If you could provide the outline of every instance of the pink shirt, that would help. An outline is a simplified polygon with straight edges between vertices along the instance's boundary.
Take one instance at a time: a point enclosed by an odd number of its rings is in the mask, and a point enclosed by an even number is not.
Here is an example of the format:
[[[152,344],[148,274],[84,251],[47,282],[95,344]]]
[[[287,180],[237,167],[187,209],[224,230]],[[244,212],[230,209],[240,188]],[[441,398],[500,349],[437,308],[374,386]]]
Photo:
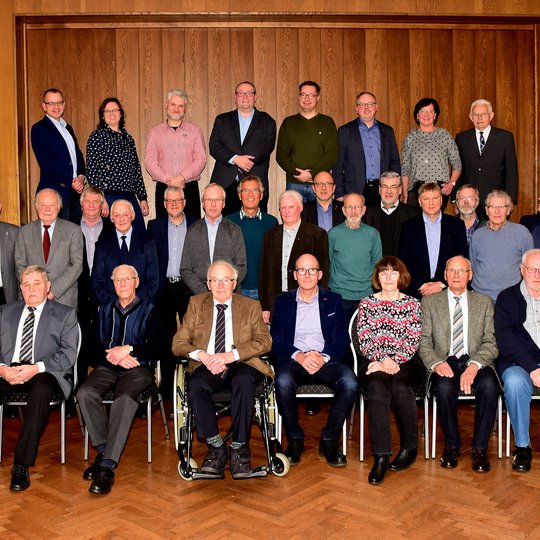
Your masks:
[[[154,181],[167,182],[171,177],[182,174],[187,182],[199,180],[200,176],[206,165],[206,148],[202,130],[194,124],[185,121],[176,130],[172,128],[165,122],[151,129],[148,134],[144,163],[146,169]]]

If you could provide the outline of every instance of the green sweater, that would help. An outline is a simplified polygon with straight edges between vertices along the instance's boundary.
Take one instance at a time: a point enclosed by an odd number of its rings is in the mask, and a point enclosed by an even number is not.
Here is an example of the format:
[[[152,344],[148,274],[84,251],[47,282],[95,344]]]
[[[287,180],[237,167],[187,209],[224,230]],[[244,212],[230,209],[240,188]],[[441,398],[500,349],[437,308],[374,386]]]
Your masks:
[[[330,171],[337,161],[338,153],[337,128],[332,118],[319,113],[309,120],[299,113],[285,118],[280,128],[278,137],[276,158],[279,165],[286,173],[286,182],[301,183],[293,177],[299,173],[295,168],[309,169],[313,178],[319,171]]]

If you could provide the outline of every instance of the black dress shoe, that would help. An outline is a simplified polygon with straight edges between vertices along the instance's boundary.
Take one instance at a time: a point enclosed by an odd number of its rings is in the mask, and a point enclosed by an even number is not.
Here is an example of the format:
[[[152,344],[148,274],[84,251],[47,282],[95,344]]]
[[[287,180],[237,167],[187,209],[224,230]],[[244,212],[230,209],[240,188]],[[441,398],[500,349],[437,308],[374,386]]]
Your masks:
[[[449,448],[445,447],[442,455],[440,459],[440,465],[444,468],[456,468],[458,464],[458,460],[459,450],[454,448]]]
[[[227,461],[227,446],[223,443],[220,447],[208,446],[208,450],[203,462],[201,469],[202,472],[219,475],[223,474]]]
[[[101,466],[101,462],[104,454],[100,452],[98,452],[93,463],[88,467],[86,469],[83,474],[83,480],[93,480],[96,476]]]
[[[513,454],[512,468],[517,471],[522,472],[526,472],[530,471],[531,467],[532,457],[532,450],[530,446],[525,447],[516,447]]]
[[[315,415],[319,413],[320,411],[320,404],[317,402],[319,401],[311,400],[307,402],[306,407],[306,414],[312,416],[310,415]]]
[[[385,474],[389,467],[389,455],[374,455],[374,464],[369,474],[368,478],[368,482],[373,485],[377,485],[381,484],[384,480]]]
[[[290,465],[296,465],[300,462],[302,454],[304,453],[304,438],[291,438],[288,442],[287,448],[284,452],[288,459],[289,459]]]
[[[400,449],[397,455],[392,461],[389,466],[390,470],[395,471],[400,471],[404,470],[408,468],[415,462],[417,455],[417,449],[415,448],[410,450]]]
[[[472,463],[472,467],[473,471],[482,473],[486,473],[490,471],[491,467],[489,458],[486,450],[479,449],[477,448],[473,448],[471,454]]]
[[[114,483],[115,479],[115,473],[110,467],[100,466],[98,471],[91,484],[89,490],[89,492],[96,494],[106,494],[110,492]]]
[[[30,486],[30,481],[28,467],[29,466],[23,465],[14,464],[12,468],[11,474],[12,474],[9,488],[13,491],[22,491],[26,489]]]
[[[328,464],[334,467],[341,467],[347,464],[346,456],[342,452],[339,447],[338,441],[335,439],[321,439],[319,447],[319,453],[325,457]]]

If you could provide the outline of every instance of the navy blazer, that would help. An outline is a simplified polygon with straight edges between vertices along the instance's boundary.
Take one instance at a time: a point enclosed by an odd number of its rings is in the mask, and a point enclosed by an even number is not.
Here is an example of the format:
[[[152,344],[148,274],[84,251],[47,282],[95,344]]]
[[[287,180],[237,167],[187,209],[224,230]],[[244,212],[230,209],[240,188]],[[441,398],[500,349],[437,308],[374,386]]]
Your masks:
[[[432,279],[430,273],[429,256],[423,214],[422,213],[402,224],[399,248],[399,256],[407,266],[411,276],[411,282],[405,293],[420,299],[419,289],[425,282],[436,281],[444,282],[444,271],[447,260],[452,257],[460,255],[464,257],[468,257],[468,247],[464,222],[460,219],[443,213],[441,221],[441,234],[439,254],[435,274]]]
[[[226,188],[234,182],[237,176],[241,178],[250,175],[256,175],[261,178],[267,194],[269,189],[268,180],[268,173],[270,156],[275,147],[276,137],[276,122],[270,115],[255,108],[253,117],[243,142],[241,142],[238,115],[238,110],[234,110],[217,116],[209,140],[209,150],[212,157],[216,160],[210,181],[217,183]],[[229,160],[235,155],[250,155],[255,156],[254,165],[249,173],[239,170],[236,165],[230,165]]]
[[[149,302],[153,302],[159,285],[159,274],[157,253],[154,239],[149,237],[147,233],[133,229],[127,263],[135,267],[139,277],[139,285],[137,289],[137,296]],[[110,234],[102,235],[96,244],[92,274],[92,289],[100,305],[104,305],[116,300],[117,296],[111,278],[113,270],[122,263],[120,248],[115,229]]]
[[[520,222],[519,223],[524,226],[532,233],[533,231],[540,222],[540,214],[533,214],[529,215],[525,215],[520,218]]]
[[[350,342],[347,323],[341,301],[341,296],[335,292],[319,287],[319,309],[322,332],[325,344],[321,353],[329,355],[332,361],[339,361],[348,349]],[[291,356],[298,350],[294,345],[297,310],[297,303],[296,299],[297,289],[278,295],[275,302],[271,328],[271,333],[273,342],[272,349],[278,360],[278,370],[280,364],[293,361]]]
[[[365,155],[359,130],[358,118],[338,128],[338,160],[332,171],[336,186],[335,197],[341,197],[346,194],[353,192],[362,194],[366,183],[366,166]],[[393,128],[387,124],[377,121],[381,138],[380,161],[381,173],[391,171],[401,174],[400,158]]]
[[[45,116],[31,127],[31,145],[40,169],[40,180],[36,191],[46,188],[57,190],[65,201],[69,200],[71,196],[73,173],[73,164],[65,140],[49,118]],[[77,139],[71,126],[67,124],[66,128],[74,139],[77,161],[77,175],[85,175],[84,157],[78,145]]]
[[[314,201],[310,201],[304,204],[303,209],[301,215],[301,219],[307,223],[319,226],[318,221],[317,205],[317,201],[315,199]],[[343,206],[342,202],[333,200],[332,203],[332,227],[340,224],[344,222],[345,218],[342,210]]]
[[[523,325],[526,319],[526,301],[520,289],[521,282],[504,290],[498,295],[495,307],[495,334],[500,354],[496,361],[497,370],[500,375],[509,367],[517,364],[529,373],[538,368],[540,361],[540,349],[535,343]]]

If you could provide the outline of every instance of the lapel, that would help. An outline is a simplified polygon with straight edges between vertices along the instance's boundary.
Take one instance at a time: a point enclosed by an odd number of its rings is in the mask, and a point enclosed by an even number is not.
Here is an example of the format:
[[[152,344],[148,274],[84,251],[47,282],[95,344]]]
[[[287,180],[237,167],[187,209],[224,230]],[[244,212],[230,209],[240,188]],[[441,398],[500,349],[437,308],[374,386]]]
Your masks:
[[[242,327],[246,327],[242,323],[244,318],[243,307],[243,303],[236,294],[233,294],[231,306],[232,314],[233,341],[240,341],[240,336],[242,331]]]
[[[36,331],[34,347],[34,352],[35,360],[38,359],[38,352],[40,344],[42,343],[46,335],[50,334],[49,327],[50,327],[50,323],[54,315],[54,309],[53,305],[51,301],[47,300],[45,303]]]
[[[482,157],[484,157],[488,151],[492,151],[490,150],[496,145],[497,141],[497,136],[498,134],[496,129],[492,126],[491,129],[490,133],[485,145],[484,150]]]
[[[254,114],[249,127],[246,133],[246,135],[244,139],[244,143],[246,142],[257,125],[260,120],[260,115],[257,109],[254,109]],[[240,133],[238,133],[238,136],[240,140]]]
[[[43,242],[41,234],[41,222],[38,218],[37,220],[33,222],[33,226],[31,230],[32,242],[33,242],[35,251],[39,254],[39,264],[45,269],[46,265],[43,252]],[[51,254],[51,250],[49,256],[49,258]],[[53,237],[57,235],[53,235]]]
[[[0,253],[6,253],[7,249],[7,248],[6,244],[8,235],[8,230],[4,231],[0,234]],[[3,256],[4,257],[0,257],[1,268],[2,274],[6,275],[8,270],[6,267],[7,261],[7,257]]]
[[[202,302],[202,307],[201,312],[203,320],[206,324],[203,325],[204,330],[200,340],[203,349],[206,350],[207,346],[208,346],[211,334],[213,321],[213,310],[214,306],[213,302],[213,298],[211,294],[206,294]]]
[[[239,148],[243,147],[242,146],[242,145],[240,137],[240,128],[238,115],[238,111],[237,109],[231,113],[233,115],[232,118],[233,137],[236,142]]]
[[[423,219],[423,212],[417,217],[417,222],[419,226],[418,234],[416,239],[418,243],[417,244],[417,253],[421,256],[422,260],[421,262],[425,269],[426,267],[429,275],[429,253],[427,243],[427,239],[424,220]]]
[[[447,354],[450,349],[451,333],[451,324],[449,312],[448,295],[447,290],[443,290],[438,296],[435,306],[434,315],[432,323],[435,327],[439,329],[440,337],[442,341],[442,345],[441,349]]]
[[[57,218],[51,243],[49,255],[49,260],[52,260],[54,258],[55,252],[60,246],[63,242],[63,238],[65,230],[64,229],[64,225],[61,219]]]
[[[474,296],[467,291],[468,320],[467,335],[467,342],[469,353],[474,345],[475,344],[471,341],[474,337],[476,342],[476,333],[478,326],[478,324],[482,319],[478,303],[474,301]]]
[[[4,358],[5,361],[11,363],[14,353],[18,327],[22,314],[25,305],[24,301],[19,301],[17,306],[15,307],[12,315],[7,322],[9,326],[9,339],[10,337],[9,347]]]

